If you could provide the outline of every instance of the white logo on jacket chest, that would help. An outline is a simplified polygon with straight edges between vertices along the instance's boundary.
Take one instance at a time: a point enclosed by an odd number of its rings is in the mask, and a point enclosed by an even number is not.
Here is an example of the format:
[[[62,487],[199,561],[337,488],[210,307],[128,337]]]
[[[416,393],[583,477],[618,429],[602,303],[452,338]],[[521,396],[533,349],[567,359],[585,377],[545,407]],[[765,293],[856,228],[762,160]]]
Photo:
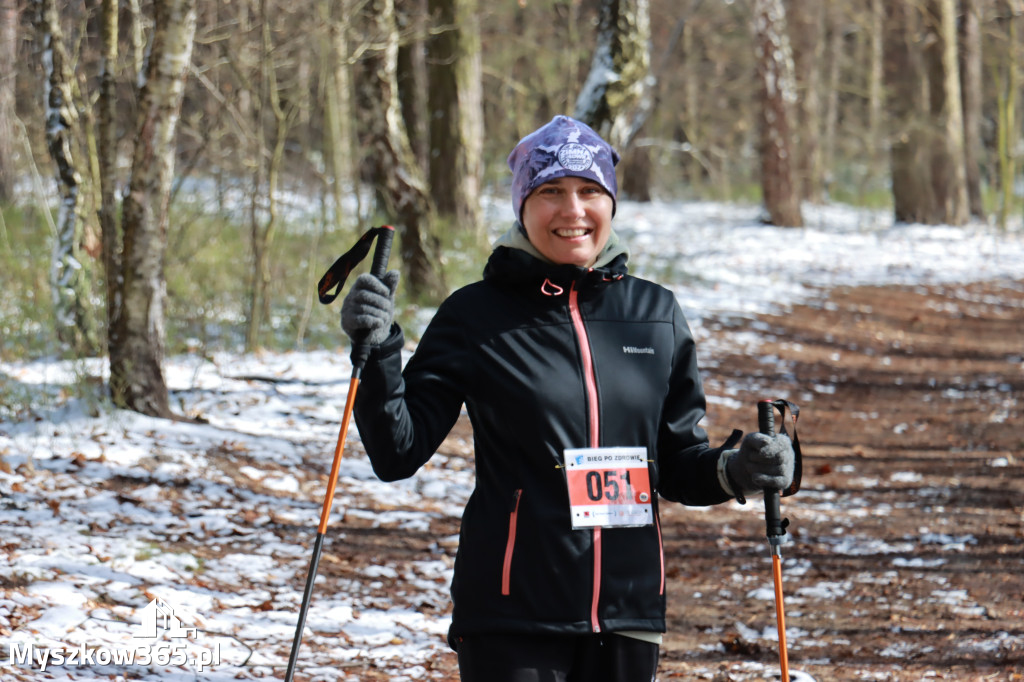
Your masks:
[[[655,355],[655,351],[653,347],[622,346],[624,347],[622,349],[624,354],[632,354],[651,355]]]

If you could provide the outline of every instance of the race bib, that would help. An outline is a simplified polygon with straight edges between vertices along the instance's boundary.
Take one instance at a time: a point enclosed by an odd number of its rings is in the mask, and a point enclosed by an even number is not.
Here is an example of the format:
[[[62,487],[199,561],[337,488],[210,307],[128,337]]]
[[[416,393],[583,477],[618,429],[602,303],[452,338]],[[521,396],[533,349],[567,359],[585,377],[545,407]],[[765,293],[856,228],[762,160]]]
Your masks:
[[[651,525],[653,521],[652,497],[646,449],[641,447],[570,448],[564,452],[572,525],[574,529],[601,527],[635,527]]]

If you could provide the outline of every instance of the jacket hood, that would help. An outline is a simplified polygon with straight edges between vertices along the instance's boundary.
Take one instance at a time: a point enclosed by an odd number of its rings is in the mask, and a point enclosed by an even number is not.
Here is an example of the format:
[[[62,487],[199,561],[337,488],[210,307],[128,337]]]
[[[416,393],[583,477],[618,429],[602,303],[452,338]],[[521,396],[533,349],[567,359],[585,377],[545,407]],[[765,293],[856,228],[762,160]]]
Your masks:
[[[627,273],[628,249],[613,229],[610,234],[609,239],[592,267],[586,268],[571,264],[556,264],[541,254],[529,240],[522,225],[517,222],[494,243],[494,248],[484,271],[484,279],[499,279],[511,282],[524,282],[550,280],[554,282],[563,283],[580,280],[592,280],[613,281],[619,279]]]

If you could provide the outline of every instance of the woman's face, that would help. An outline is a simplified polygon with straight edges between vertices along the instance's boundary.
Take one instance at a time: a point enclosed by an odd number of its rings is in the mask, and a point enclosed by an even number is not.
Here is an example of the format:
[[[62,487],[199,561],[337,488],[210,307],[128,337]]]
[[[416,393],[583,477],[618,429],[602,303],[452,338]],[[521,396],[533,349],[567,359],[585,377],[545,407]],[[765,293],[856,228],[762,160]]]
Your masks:
[[[611,196],[595,181],[577,177],[560,177],[538,186],[523,203],[522,222],[530,241],[542,255],[557,264],[572,264],[583,267],[591,267],[609,239],[614,202]]]

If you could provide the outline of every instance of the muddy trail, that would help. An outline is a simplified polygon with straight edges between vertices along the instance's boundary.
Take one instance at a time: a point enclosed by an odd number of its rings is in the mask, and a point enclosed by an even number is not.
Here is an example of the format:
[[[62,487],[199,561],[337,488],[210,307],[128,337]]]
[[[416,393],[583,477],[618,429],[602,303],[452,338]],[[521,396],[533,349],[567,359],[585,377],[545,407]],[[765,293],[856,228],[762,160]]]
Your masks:
[[[1024,680],[1024,443],[1020,402],[1024,392],[1024,283],[1017,281],[939,288],[852,288],[832,291],[826,301],[760,320],[755,327],[766,340],[757,359],[738,355],[719,360],[708,395],[727,395],[746,405],[738,412],[712,404],[716,423],[756,427],[755,396],[727,391],[729,385],[761,384],[801,405],[798,429],[805,457],[803,491],[783,501],[783,513],[791,520],[789,544],[783,547],[787,623],[791,668],[806,671],[819,680]],[[667,542],[673,589],[661,678],[725,680],[764,679],[763,671],[745,675],[742,661],[778,662],[775,643],[753,636],[776,628],[761,500],[751,500],[744,508],[733,503],[699,516],[674,508],[665,515],[665,527],[680,529]]]
[[[1024,680],[1024,434],[1020,419],[1024,392],[1024,281],[1001,281],[964,286],[899,288],[850,287],[825,293],[820,301],[753,321],[722,323],[715,333],[760,337],[758,351],[714,358],[707,372],[708,429],[714,443],[723,440],[733,428],[756,429],[756,400],[783,396],[801,406],[798,430],[804,454],[804,486],[798,495],[783,499],[783,515],[790,519],[788,542],[782,549],[790,667],[819,680]],[[760,498],[703,509],[664,505],[662,515],[667,557],[669,628],[662,651],[659,679],[731,681],[778,679],[778,648],[769,557]],[[424,534],[352,528],[363,544],[360,553],[328,561],[322,570],[329,584],[371,562],[400,562],[425,553],[454,558],[458,519],[438,517]],[[468,428],[462,422],[442,449],[450,466],[471,466]],[[444,651],[429,662],[424,675],[431,679],[458,680],[454,655]],[[350,671],[360,679],[389,679],[386,670],[352,661]],[[448,603],[433,598],[416,607],[443,615]],[[381,588],[384,595],[414,589],[400,580]]]

